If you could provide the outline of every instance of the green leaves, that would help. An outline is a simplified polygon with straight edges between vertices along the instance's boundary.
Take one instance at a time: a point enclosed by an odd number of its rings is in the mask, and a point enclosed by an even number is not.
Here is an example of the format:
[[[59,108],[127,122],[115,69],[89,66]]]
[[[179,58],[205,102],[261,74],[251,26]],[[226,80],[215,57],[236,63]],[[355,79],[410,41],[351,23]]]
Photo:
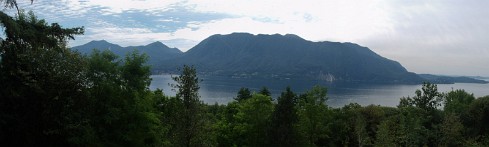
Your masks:
[[[414,106],[415,106],[422,109],[426,111],[430,111],[431,112],[435,110],[440,106],[441,106],[442,97],[443,95],[442,94],[438,92],[436,84],[427,83],[423,83],[422,88],[422,90],[419,90],[419,89],[415,91],[415,96],[411,98],[409,97],[405,98],[401,98],[399,107]]]
[[[330,135],[331,135],[327,127],[329,123],[331,123],[331,113],[329,109],[326,104],[327,96],[326,98],[327,88],[319,86],[315,86],[309,91],[304,94],[299,96],[297,109],[298,111],[299,121],[298,126],[302,135],[307,141],[307,145],[314,145],[319,146],[319,140],[326,139]]]
[[[85,91],[87,83],[86,74],[86,62],[82,56],[67,49],[64,42],[71,36],[81,33],[75,29],[67,29],[57,25],[47,25],[44,20],[39,20],[31,11],[27,15],[20,12],[18,18],[13,18],[0,11],[0,22],[6,38],[0,42],[0,82],[3,86],[0,90],[0,119],[5,121],[0,125],[0,142],[16,146],[31,146],[35,145],[46,146],[62,146],[70,144],[69,140],[75,138],[74,134],[81,133],[87,119],[82,116],[83,106],[87,104]]]
[[[239,91],[237,97],[236,96],[235,100],[240,101],[245,100],[252,97],[250,90],[247,88],[242,87]]]
[[[140,55],[137,51],[138,50],[134,50],[134,51],[128,54],[125,59],[124,64],[124,65],[121,70],[122,70],[122,79],[123,77],[125,83],[127,84],[128,88],[141,91],[147,90],[150,84],[151,80],[149,77],[151,75],[150,68],[149,66],[144,65],[144,63],[148,60],[148,56],[145,54]]]
[[[446,113],[450,113],[461,114],[466,110],[467,110],[469,106],[475,99],[475,97],[471,94],[468,93],[463,90],[459,89],[460,90],[451,91],[444,95],[444,109]]]
[[[147,55],[140,55],[136,50],[126,56],[124,61],[118,60],[116,55],[108,51],[102,51],[95,50],[87,59],[89,64],[88,72],[90,101],[88,112],[90,114],[91,126],[95,131],[94,135],[98,138],[98,143],[103,146],[110,145],[115,145],[119,146],[124,145],[134,146],[153,145],[163,144],[162,132],[166,130],[161,124],[157,101],[165,100],[163,94],[157,91],[153,93],[148,89],[150,78],[150,72],[149,67],[145,65]]]
[[[297,128],[297,123],[299,120],[296,108],[297,96],[291,90],[289,86],[286,89],[277,100],[278,102],[272,114],[271,118],[271,122],[268,135],[271,146],[298,146],[299,142],[300,135]]]

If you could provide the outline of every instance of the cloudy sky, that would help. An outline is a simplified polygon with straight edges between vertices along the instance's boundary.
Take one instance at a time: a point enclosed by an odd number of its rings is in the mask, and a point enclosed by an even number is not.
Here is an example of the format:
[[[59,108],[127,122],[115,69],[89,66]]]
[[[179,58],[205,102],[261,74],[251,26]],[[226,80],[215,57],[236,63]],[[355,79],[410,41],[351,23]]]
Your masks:
[[[299,0],[295,1],[273,0],[95,0],[35,0],[32,5],[29,0],[17,0],[20,8],[34,11],[38,17],[43,18],[50,22],[57,22],[65,27],[85,26],[85,35],[77,37],[75,41],[69,42],[70,46],[80,45],[93,40],[104,40],[124,46],[135,45],[143,45],[156,41],[160,41],[170,46],[186,51],[208,36],[215,34],[228,34],[234,32],[247,32],[255,34],[296,34],[308,40],[322,41],[352,42],[368,47],[382,56],[398,61],[410,71],[418,73],[426,73],[450,75],[472,75],[489,76],[489,1],[477,0],[322,0]]]

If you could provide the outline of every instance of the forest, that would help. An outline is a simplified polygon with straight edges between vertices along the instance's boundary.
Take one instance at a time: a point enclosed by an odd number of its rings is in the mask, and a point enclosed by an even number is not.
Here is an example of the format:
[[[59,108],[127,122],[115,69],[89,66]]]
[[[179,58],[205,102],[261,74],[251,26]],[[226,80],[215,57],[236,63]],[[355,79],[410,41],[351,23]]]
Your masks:
[[[336,109],[327,105],[327,87],[316,86],[303,93],[297,93],[286,87],[279,97],[271,97],[267,87],[255,92],[243,87],[238,91],[234,101],[225,105],[206,104],[199,100],[199,79],[197,73],[197,69],[190,65],[181,67],[179,76],[173,77],[177,84],[172,85],[177,96],[168,96],[160,90],[149,90],[151,68],[145,64],[149,56],[134,51],[124,57],[118,57],[111,52],[94,50],[90,55],[85,55],[69,50],[66,42],[84,33],[84,28],[64,28],[56,23],[48,24],[45,20],[37,18],[33,12],[24,13],[20,10],[15,18],[0,11],[0,22],[5,35],[0,41],[0,146],[203,146],[395,146],[489,146],[489,96],[477,98],[463,90],[454,90],[447,93],[440,93],[435,84],[424,83],[422,89],[415,91],[413,97],[402,97],[397,107],[387,107],[374,105],[364,106],[354,103]]]

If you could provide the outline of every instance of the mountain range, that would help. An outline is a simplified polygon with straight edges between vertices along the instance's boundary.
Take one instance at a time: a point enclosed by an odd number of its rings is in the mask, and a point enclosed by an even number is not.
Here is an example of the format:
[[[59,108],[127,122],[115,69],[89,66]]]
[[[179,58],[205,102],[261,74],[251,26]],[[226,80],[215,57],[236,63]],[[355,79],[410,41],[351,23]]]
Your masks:
[[[160,42],[154,42],[150,44],[143,46],[134,46],[122,47],[116,44],[110,43],[104,40],[97,41],[92,41],[80,46],[70,48],[79,52],[83,54],[90,54],[94,49],[105,50],[109,50],[111,51],[120,57],[125,57],[126,54],[136,49],[141,53],[145,53],[149,56],[148,65],[156,65],[166,60],[178,57],[184,54],[183,52],[176,48],[171,48],[167,46]]]
[[[383,57],[377,54],[368,48],[352,43],[345,43],[324,41],[320,42],[314,42],[306,40],[296,35],[291,34],[283,35],[276,34],[272,35],[255,35],[247,33],[234,33],[226,35],[213,35],[205,39],[191,49],[184,53],[175,48],[170,48],[160,42],[151,43],[145,46],[137,46],[123,47],[103,41],[93,41],[86,44],[71,48],[82,53],[90,53],[93,48],[104,49],[108,49],[121,56],[134,49],[137,49],[151,57],[149,63],[152,67],[153,73],[178,73],[177,69],[185,64],[195,66],[201,75],[224,76],[239,78],[267,78],[282,79],[299,78],[337,82],[372,83],[389,83],[416,84],[426,81],[431,81],[439,83],[453,83],[450,78],[443,78],[443,80],[436,80],[437,78],[418,75],[412,72],[407,71],[400,63]],[[468,82],[474,82],[469,79]]]

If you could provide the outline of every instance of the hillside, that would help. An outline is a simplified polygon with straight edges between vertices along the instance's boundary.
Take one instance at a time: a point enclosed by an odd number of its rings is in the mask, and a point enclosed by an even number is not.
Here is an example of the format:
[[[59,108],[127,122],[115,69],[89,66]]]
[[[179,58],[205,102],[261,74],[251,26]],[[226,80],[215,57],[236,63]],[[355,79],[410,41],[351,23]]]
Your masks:
[[[305,78],[319,80],[346,82],[379,83],[419,83],[424,80],[414,73],[408,72],[402,65],[395,61],[380,56],[369,49],[352,43],[325,42],[314,42],[306,40],[298,36],[290,34],[286,35],[254,35],[246,33],[235,33],[227,35],[213,35],[204,40],[181,56],[155,66],[153,69],[159,72],[176,72],[177,67],[181,67],[183,64],[194,65],[202,74],[239,77],[287,78]]]
[[[488,81],[473,78],[469,77],[459,76],[444,76],[440,75],[424,74],[419,74],[419,76],[433,83],[444,84],[463,83],[478,83],[482,84],[489,83]]]
[[[120,57],[124,57],[127,53],[132,51],[135,49],[139,50],[142,53],[146,53],[149,57],[148,64],[152,65],[156,65],[166,60],[174,58],[179,56],[183,54],[179,49],[175,48],[170,48],[162,43],[160,42],[154,42],[150,44],[143,46],[134,46],[122,47],[116,44],[110,43],[104,40],[98,41],[92,41],[86,44],[74,47],[72,47],[72,50],[76,50],[84,54],[90,54],[94,49],[105,50],[109,50],[113,52]]]

